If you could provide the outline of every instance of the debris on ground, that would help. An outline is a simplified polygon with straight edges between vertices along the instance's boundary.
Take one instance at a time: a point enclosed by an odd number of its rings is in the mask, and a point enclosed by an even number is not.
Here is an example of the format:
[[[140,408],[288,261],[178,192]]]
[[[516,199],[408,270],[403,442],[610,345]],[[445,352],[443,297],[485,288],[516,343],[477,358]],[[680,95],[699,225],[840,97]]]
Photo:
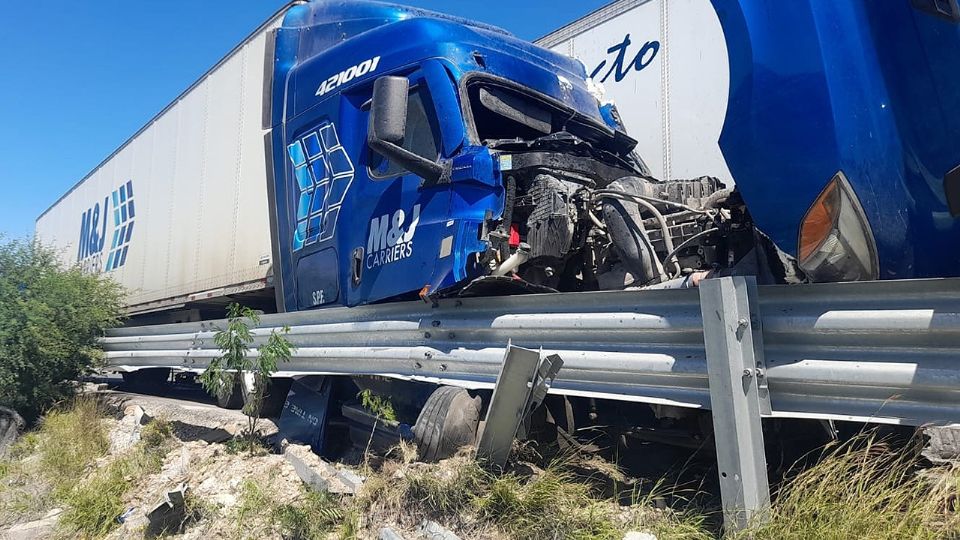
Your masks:
[[[343,494],[354,495],[362,484],[362,478],[350,471],[343,469],[338,469],[314,453],[309,446],[288,443],[284,440],[281,444],[284,457],[293,467],[300,479],[311,488],[317,491],[326,491],[333,494]]]
[[[668,506],[686,495],[675,486],[667,490],[657,481],[633,478],[599,456],[574,452],[556,459],[539,459],[534,449],[519,446],[505,470],[493,472],[478,464],[470,447],[434,464],[417,461],[417,447],[404,441],[384,455],[366,455],[352,466],[319,457],[305,444],[282,441],[274,453],[265,446],[240,448],[234,441],[214,442],[193,435],[227,426],[240,413],[219,410],[196,416],[175,411],[178,425],[165,417],[174,401],[146,396],[127,399],[108,394],[100,405],[81,400],[71,408],[49,413],[38,430],[24,434],[0,463],[0,539],[83,537],[117,539],[156,537],[204,540],[211,538],[382,538],[386,540],[455,540],[527,538],[584,538],[608,540],[709,539],[720,533],[715,514],[701,506]],[[892,531],[911,537],[948,537],[960,527],[955,505],[960,475],[956,466],[929,467],[918,475],[917,459],[865,437],[827,452],[819,464],[793,476],[774,511],[773,524],[749,531],[751,538],[807,537],[802,527],[814,526],[815,535],[887,538]],[[863,497],[873,496],[867,509],[843,487],[845,481],[858,484]]]
[[[7,407],[0,407],[0,456],[6,455],[7,449],[17,440],[25,425],[23,418],[14,410]]]
[[[147,525],[146,530],[147,534],[153,536],[178,532],[188,519],[188,511],[186,498],[187,486],[181,483],[178,487],[164,494],[163,499],[147,512]]]

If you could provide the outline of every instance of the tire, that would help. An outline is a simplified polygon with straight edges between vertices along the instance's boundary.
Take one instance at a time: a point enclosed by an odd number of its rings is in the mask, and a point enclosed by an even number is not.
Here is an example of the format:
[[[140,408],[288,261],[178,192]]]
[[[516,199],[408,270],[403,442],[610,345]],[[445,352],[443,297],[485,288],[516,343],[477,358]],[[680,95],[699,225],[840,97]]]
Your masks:
[[[232,386],[230,391],[223,390],[215,392],[214,396],[217,402],[217,406],[224,409],[233,409],[233,410],[242,408],[244,401],[243,390],[238,379]]]
[[[151,368],[149,369],[142,369],[137,371],[121,373],[123,381],[123,385],[129,389],[137,392],[144,391],[148,392],[162,390],[169,380],[170,368]]]
[[[279,416],[286,401],[286,398],[293,381],[293,378],[283,377],[272,377],[267,380],[267,385],[259,413],[261,418],[271,418]],[[242,394],[243,405],[246,405],[251,396],[251,392],[244,386]],[[259,378],[256,383],[259,384]]]
[[[481,401],[479,397],[472,398],[465,389],[451,386],[443,386],[434,391],[426,401],[413,428],[414,440],[417,445],[419,457],[422,461],[433,462],[452,456],[461,447],[474,444],[479,423]]]

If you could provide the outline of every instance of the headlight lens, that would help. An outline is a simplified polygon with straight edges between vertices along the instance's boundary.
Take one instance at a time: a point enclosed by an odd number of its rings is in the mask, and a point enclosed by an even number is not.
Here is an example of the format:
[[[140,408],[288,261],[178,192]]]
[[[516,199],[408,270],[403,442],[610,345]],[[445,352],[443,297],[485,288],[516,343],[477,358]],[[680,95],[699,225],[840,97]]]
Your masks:
[[[799,264],[810,279],[817,282],[871,280],[879,278],[879,264],[874,236],[860,204],[843,173],[838,171],[808,210],[801,224],[798,245]]]

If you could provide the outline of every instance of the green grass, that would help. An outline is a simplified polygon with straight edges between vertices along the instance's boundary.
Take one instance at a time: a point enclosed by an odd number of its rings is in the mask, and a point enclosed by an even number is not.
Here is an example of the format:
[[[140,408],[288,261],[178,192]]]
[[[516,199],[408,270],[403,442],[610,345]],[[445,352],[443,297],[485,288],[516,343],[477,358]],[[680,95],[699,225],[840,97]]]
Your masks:
[[[146,425],[142,427],[141,432],[140,439],[145,448],[150,449],[157,449],[162,447],[173,435],[173,431],[171,423],[164,419],[158,418],[153,420]]]
[[[36,446],[39,451],[39,460],[40,472],[53,484],[56,497],[71,488],[87,471],[94,461],[105,454],[109,446],[106,430],[102,421],[104,415],[95,399],[79,397],[68,407],[48,413],[44,419],[37,435]]]
[[[633,508],[625,511],[612,500],[602,497],[588,480],[577,476],[566,460],[556,461],[534,475],[507,474],[493,475],[467,456],[460,456],[437,465],[407,464],[396,462],[386,464],[378,474],[370,476],[350,515],[365,515],[373,526],[384,520],[399,520],[403,526],[411,527],[426,519],[435,520],[468,536],[494,534],[509,538],[565,538],[581,540],[618,540],[629,530],[657,532],[659,538],[708,538],[699,515],[655,510],[647,506],[640,513]],[[353,535],[363,536],[355,518],[349,526]]]
[[[65,506],[59,522],[60,529],[72,536],[87,537],[99,537],[108,533],[117,526],[116,518],[126,510],[123,503],[124,495],[146,476],[160,471],[166,450],[166,444],[172,433],[169,424],[161,420],[155,420],[143,427],[140,443],[68,490],[59,495],[58,500]]]
[[[117,526],[116,517],[124,512],[123,496],[139,479],[160,469],[161,460],[157,454],[141,445],[96,472],[92,476],[65,493],[59,498],[65,507],[59,523],[60,528],[72,536],[93,537],[103,536]]]
[[[261,486],[249,479],[241,485],[239,503],[236,515],[235,528],[237,537],[252,536],[262,537],[270,533],[277,534],[284,538],[311,540],[316,539],[324,539],[342,523],[345,517],[345,508],[342,501],[326,492],[315,492],[301,486],[301,492],[295,500],[287,502],[279,502],[271,495],[272,491],[268,486]]]
[[[269,447],[259,438],[249,436],[244,432],[227,440],[224,444],[227,453],[234,455],[242,453],[246,453],[251,456],[260,456],[268,454],[270,451]]]
[[[921,469],[927,465],[920,455],[922,445],[917,443],[905,449],[895,449],[872,435],[864,435],[851,441],[828,448],[822,460],[813,467],[800,471],[779,489],[767,524],[757,524],[738,538],[777,539],[911,538],[915,539],[960,538],[960,515],[956,504],[960,495],[960,471],[957,466]]]
[[[329,494],[324,492],[305,491],[299,499],[290,503],[274,506],[271,518],[278,524],[285,538],[317,539],[326,537],[344,518],[344,513],[340,501]]]
[[[0,486],[0,524],[4,525],[39,518],[48,510],[91,469],[96,459],[104,455],[108,447],[107,434],[102,422],[102,412],[95,400],[80,397],[49,412],[43,420],[39,428],[22,436],[12,447],[2,466],[5,473]]]
[[[2,463],[7,477],[0,488],[0,512],[3,522],[13,522],[36,518],[54,506],[63,508],[59,523],[62,533],[71,537],[100,537],[117,526],[115,518],[124,511],[123,497],[143,476],[159,470],[171,432],[170,425],[162,420],[155,420],[142,428],[141,441],[132,449],[100,468],[94,466],[98,459],[106,455],[109,444],[103,411],[93,398],[79,397],[74,401],[48,413],[37,430],[22,437],[13,448],[8,461]]]

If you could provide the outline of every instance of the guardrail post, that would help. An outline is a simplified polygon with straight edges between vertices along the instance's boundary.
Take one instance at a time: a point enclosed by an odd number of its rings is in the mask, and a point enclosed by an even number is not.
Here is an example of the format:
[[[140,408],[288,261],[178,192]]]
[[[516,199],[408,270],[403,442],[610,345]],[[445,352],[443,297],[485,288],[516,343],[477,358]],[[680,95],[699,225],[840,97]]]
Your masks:
[[[752,277],[736,276],[705,280],[699,285],[710,396],[725,528],[728,533],[745,528],[750,523],[765,519],[769,509],[770,497],[761,421],[764,400],[768,404],[768,397],[757,380],[765,377],[759,318],[756,308],[756,280]]]

